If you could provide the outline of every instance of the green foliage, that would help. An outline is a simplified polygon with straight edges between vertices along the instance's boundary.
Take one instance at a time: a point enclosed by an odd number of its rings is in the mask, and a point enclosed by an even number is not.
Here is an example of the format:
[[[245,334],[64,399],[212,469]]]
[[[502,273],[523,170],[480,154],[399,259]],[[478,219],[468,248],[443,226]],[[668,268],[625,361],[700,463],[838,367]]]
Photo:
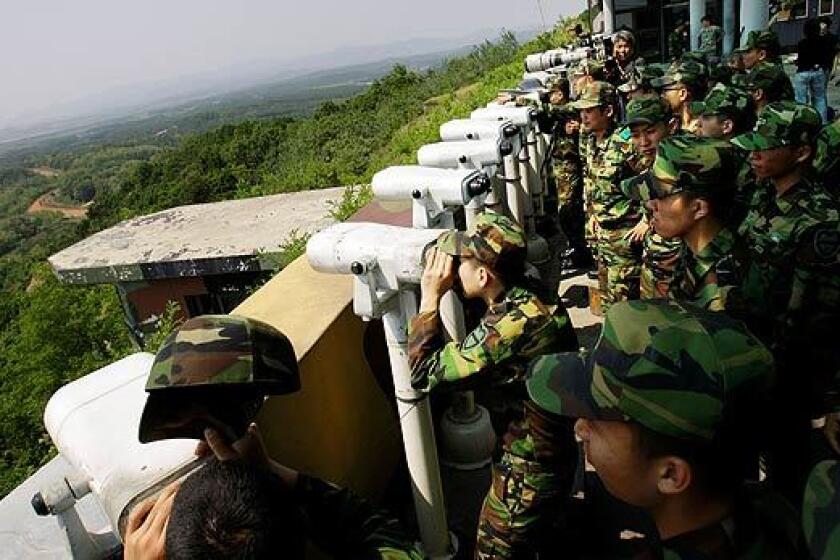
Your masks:
[[[329,96],[320,93],[318,108],[307,118],[287,117],[225,125],[200,134],[168,136],[152,143],[147,137],[125,142],[125,132],[114,133],[120,144],[58,151],[50,156],[31,159],[23,166],[0,168],[0,298],[0,448],[0,497],[18,484],[54,453],[40,419],[47,400],[59,386],[116,360],[131,351],[118,298],[111,286],[80,288],[59,284],[44,261],[51,253],[123,219],[179,205],[343,185],[363,185],[348,188],[329,213],[336,220],[346,220],[373,196],[368,183],[373,174],[386,166],[411,162],[420,145],[437,140],[439,124],[464,115],[493,98],[499,89],[513,86],[521,76],[521,61],[525,54],[558,46],[566,41],[565,31],[559,28],[520,47],[511,33],[504,33],[497,42],[478,45],[466,56],[454,58],[436,68],[416,72],[399,65],[351,99],[321,102]],[[54,215],[26,215],[26,207],[38,196],[52,190],[67,201],[85,201],[94,196],[87,219],[80,226]],[[278,257],[281,268],[304,252],[307,236],[294,232],[283,244]],[[157,334],[149,339],[148,348],[153,351],[176,325],[177,309],[168,304]],[[25,167],[45,166],[62,171],[57,178],[34,176]],[[197,128],[216,122],[217,115],[197,115]]]
[[[337,202],[333,201],[329,201],[329,216],[338,221],[346,221],[373,198],[373,192],[370,185],[363,185],[357,186],[351,185],[346,187],[342,193],[342,198]]]
[[[152,353],[156,353],[168,336],[174,332],[180,325],[183,322],[181,318],[181,307],[177,302],[170,300],[166,304],[163,313],[157,320],[154,333],[145,341],[144,350]]]
[[[266,253],[262,254],[261,258],[272,264],[278,270],[282,270],[306,252],[306,245],[311,235],[307,233],[302,233],[295,229],[289,233],[285,241],[281,244],[278,252]]]
[[[112,286],[76,288],[60,284],[44,263],[35,265],[28,289],[16,295],[17,314],[14,322],[0,332],[0,417],[4,419],[0,426],[0,495],[5,495],[54,453],[41,421],[46,401],[63,384],[104,366],[128,354],[131,349],[122,319],[122,309]]]

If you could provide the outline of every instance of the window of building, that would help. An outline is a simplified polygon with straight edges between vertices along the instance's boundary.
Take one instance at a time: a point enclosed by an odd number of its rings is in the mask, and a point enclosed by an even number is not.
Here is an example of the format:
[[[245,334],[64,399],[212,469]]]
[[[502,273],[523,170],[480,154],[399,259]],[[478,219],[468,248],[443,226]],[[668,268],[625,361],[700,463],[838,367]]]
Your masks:
[[[802,1],[793,6],[791,10],[791,17],[796,19],[803,18],[807,17],[808,9],[808,0],[802,0]]]
[[[819,15],[834,15],[834,0],[820,0],[819,5]]]

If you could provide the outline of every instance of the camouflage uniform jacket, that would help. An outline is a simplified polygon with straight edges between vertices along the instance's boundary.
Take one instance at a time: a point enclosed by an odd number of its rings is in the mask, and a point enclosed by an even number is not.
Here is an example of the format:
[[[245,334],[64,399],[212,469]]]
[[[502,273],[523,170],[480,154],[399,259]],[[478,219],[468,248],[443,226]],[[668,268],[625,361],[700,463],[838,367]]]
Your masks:
[[[641,207],[638,201],[630,199],[620,188],[621,181],[637,174],[644,169],[641,157],[634,149],[632,144],[625,136],[625,130],[615,130],[598,143],[594,134],[590,134],[581,148],[581,159],[584,164],[584,195],[587,208],[591,208],[600,228],[614,230],[633,227],[638,223],[641,217]]]
[[[738,284],[738,265],[734,256],[735,238],[731,230],[724,228],[697,254],[687,249],[682,252],[683,266],[677,269],[670,296],[675,299],[687,301],[703,308],[713,311],[723,311],[725,307],[725,299],[727,288]]]
[[[672,61],[680,59],[687,45],[686,33],[674,30],[668,34],[668,49],[669,57]]]
[[[301,475],[294,492],[304,520],[306,533],[319,548],[336,558],[399,560],[422,560],[423,556],[409,535],[396,520],[376,510],[363,500],[346,489],[336,487],[316,478]]]
[[[808,348],[808,337],[816,333],[816,329],[833,329],[840,314],[840,275],[838,271],[838,254],[840,250],[840,215],[836,201],[820,187],[804,179],[779,196],[769,183],[760,183],[753,197],[749,212],[737,232],[746,246],[748,262],[738,296],[738,303],[749,318],[755,320],[752,329],[777,351],[786,346]]]
[[[579,192],[579,184],[583,179],[581,165],[581,161],[577,139],[566,136],[557,136],[552,154],[552,167],[557,186],[558,196],[558,202],[561,207],[571,203],[575,191]]]
[[[476,374],[490,375],[493,381],[501,384],[523,379],[529,360],[539,355],[569,350],[569,340],[576,340],[569,316],[562,306],[546,306],[534,294],[523,288],[510,288],[502,302],[490,306],[477,327],[460,342],[444,343],[440,330],[440,324],[437,312],[418,313],[409,324],[408,350],[412,384],[415,389],[427,392],[443,381],[450,382],[467,378]]]
[[[719,26],[711,25],[709,27],[703,28],[700,31],[698,39],[699,41],[698,51],[711,55],[715,55],[719,53],[719,46],[723,38],[723,31]]]

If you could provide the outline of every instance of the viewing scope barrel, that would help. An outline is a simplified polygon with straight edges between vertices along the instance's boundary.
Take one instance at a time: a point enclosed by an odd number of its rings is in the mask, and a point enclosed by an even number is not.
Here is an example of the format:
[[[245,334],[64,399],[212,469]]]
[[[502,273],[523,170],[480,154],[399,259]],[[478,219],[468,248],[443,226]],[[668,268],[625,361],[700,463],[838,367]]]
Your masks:
[[[573,50],[561,49],[551,50],[536,54],[528,55],[525,60],[525,68],[527,72],[532,72],[545,71],[554,67],[571,64],[589,58],[593,50],[585,46]]]
[[[375,174],[372,180],[372,186],[375,196],[383,200],[398,200],[431,198],[443,206],[461,206],[467,204],[470,200],[487,192],[490,187],[490,178],[481,171],[470,169],[453,169],[408,165],[389,167]]]
[[[488,106],[472,111],[470,118],[476,120],[487,120],[491,121],[508,120],[514,125],[526,129],[531,128],[535,126],[536,120],[538,114],[537,110],[531,107],[519,107],[499,105],[491,102]]]
[[[424,145],[417,152],[418,163],[423,166],[454,169],[461,167],[471,167],[475,169],[480,169],[502,165],[504,157],[515,153],[514,149],[519,144],[503,137],[498,139],[442,142]]]
[[[508,120],[496,121],[489,121],[470,119],[455,119],[442,124],[439,129],[441,140],[445,142],[461,141],[466,140],[486,140],[500,138],[511,140],[517,137],[520,131],[513,123]]]
[[[310,264],[316,271],[328,273],[361,275],[374,274],[376,287],[397,290],[403,284],[419,284],[423,270],[422,259],[424,249],[438,238],[445,230],[435,229],[416,229],[372,223],[339,223],[313,235],[307,243],[306,255]]]

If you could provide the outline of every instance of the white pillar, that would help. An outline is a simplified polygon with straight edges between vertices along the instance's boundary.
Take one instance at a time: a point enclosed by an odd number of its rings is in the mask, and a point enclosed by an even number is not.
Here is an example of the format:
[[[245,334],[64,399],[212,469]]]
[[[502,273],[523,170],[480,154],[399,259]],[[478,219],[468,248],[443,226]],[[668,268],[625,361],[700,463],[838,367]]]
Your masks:
[[[722,54],[726,56],[730,54],[734,48],[737,35],[735,12],[735,0],[724,0],[723,5],[722,25],[724,33],[723,46]]]
[[[403,436],[403,442],[412,488],[420,535],[426,555],[431,558],[451,558],[451,546],[448,529],[431,412],[428,398],[423,398],[411,386],[411,377],[407,354],[407,318],[416,313],[416,302],[414,294],[408,290],[399,293],[399,305],[384,315],[383,319],[397,401],[397,409]]]
[[[690,22],[690,50],[697,50],[698,46],[698,40],[702,26],[701,20],[705,14],[705,0],[690,0],[689,6]]]
[[[603,30],[604,34],[610,35],[614,33],[615,22],[614,5],[614,0],[603,0],[602,5]]]
[[[747,37],[750,31],[767,29],[769,20],[769,0],[741,0],[741,8],[740,12],[742,32],[741,39],[741,46],[745,43]]]

